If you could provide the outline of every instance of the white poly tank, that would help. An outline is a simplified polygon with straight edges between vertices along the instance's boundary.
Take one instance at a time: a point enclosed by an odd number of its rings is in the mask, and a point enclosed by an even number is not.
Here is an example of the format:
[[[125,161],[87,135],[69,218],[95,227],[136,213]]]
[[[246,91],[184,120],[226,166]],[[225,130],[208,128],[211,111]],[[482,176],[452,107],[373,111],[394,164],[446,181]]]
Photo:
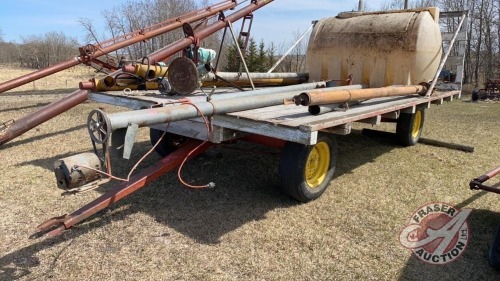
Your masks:
[[[310,81],[331,80],[346,80],[351,73],[353,77],[353,84],[367,84],[371,87],[379,87],[393,85],[415,85],[432,80],[440,63],[442,41],[439,26],[439,10],[434,7],[424,9],[362,13],[356,12],[342,13],[335,17],[323,19],[317,22],[310,37],[307,53],[307,62],[309,70]],[[343,81],[336,84],[343,85]]]

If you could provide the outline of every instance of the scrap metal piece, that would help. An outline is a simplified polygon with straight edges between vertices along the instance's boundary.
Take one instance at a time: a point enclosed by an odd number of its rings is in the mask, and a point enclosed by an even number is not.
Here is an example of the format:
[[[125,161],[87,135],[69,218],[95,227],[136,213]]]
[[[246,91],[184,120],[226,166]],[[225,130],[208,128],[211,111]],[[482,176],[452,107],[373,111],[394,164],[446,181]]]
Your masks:
[[[199,88],[199,84],[197,67],[194,62],[186,57],[178,57],[170,64],[168,74],[168,80],[174,92],[181,95],[187,95],[192,93]]]

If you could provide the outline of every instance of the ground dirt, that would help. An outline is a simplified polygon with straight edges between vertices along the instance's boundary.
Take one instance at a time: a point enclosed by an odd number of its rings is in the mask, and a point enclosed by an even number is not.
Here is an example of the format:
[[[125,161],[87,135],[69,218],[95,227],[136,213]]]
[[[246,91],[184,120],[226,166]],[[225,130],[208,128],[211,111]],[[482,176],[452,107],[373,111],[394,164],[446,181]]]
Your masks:
[[[98,197],[114,184],[108,184],[96,190],[73,196],[61,197],[52,172],[53,161],[92,149],[85,126],[87,113],[101,105],[90,102],[82,104],[0,147],[0,280],[377,280],[492,280],[500,278],[487,264],[487,251],[500,220],[499,195],[468,190],[469,181],[500,164],[500,103],[471,103],[465,98],[429,108],[423,137],[474,146],[476,151],[471,153],[420,144],[405,148],[395,145],[392,140],[363,136],[358,129],[348,136],[338,136],[340,151],[334,179],[321,199],[305,204],[300,204],[280,193],[277,175],[279,151],[258,146],[238,145],[214,148],[212,155],[195,158],[185,166],[182,175],[191,183],[203,184],[212,181],[218,186],[210,190],[190,190],[180,184],[175,173],[170,173],[137,192],[55,238],[29,238],[38,224],[50,217],[70,212]],[[473,209],[468,221],[471,237],[465,252],[456,262],[443,266],[434,266],[421,262],[399,243],[398,238],[401,230],[418,207],[430,202],[445,202],[461,208]],[[21,92],[12,91],[0,95],[0,121],[16,119],[75,90],[61,89],[57,90]],[[115,159],[115,173],[124,176],[132,166],[150,147],[147,130],[142,130],[130,161]],[[160,158],[152,154],[139,168],[147,167]],[[394,131],[394,124],[380,126],[382,130]],[[243,153],[241,149],[249,149],[258,153]],[[110,112],[119,109],[105,106]]]

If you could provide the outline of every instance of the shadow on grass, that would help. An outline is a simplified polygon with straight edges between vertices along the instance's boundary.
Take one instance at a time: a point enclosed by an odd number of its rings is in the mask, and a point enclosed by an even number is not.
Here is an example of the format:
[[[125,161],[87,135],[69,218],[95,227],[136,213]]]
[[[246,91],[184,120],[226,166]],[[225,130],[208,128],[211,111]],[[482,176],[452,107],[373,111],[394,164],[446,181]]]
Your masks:
[[[16,97],[14,96],[21,97],[26,97],[38,95],[53,95],[70,94],[75,91],[79,89],[77,88],[66,88],[62,89],[44,90],[39,90],[19,91],[1,93],[0,96],[9,96]]]
[[[9,142],[5,144],[0,145],[0,149],[6,149],[11,147],[25,144],[38,140],[54,136],[66,134],[86,128],[86,125],[78,125],[80,126],[76,126],[64,130],[45,134],[41,135],[34,136],[29,138],[17,141]],[[24,163],[19,164],[23,166]]]
[[[155,220],[181,233],[202,244],[218,244],[222,236],[250,222],[265,219],[268,212],[278,208],[286,208],[300,204],[281,193],[279,189],[278,171],[279,155],[276,149],[250,144],[233,144],[231,150],[221,146],[211,148],[212,153],[202,155],[188,162],[182,170],[184,180],[192,184],[205,184],[211,181],[215,182],[217,188],[205,190],[193,190],[186,188],[180,184],[176,173],[167,173],[158,180],[95,215],[58,237],[42,240],[0,258],[0,279],[13,280],[30,273],[30,269],[40,264],[36,254],[40,251],[58,244],[78,237],[103,226],[112,221],[124,219],[131,214],[141,212],[151,215]],[[340,152],[335,176],[350,172],[359,166],[371,161],[382,154],[395,148],[391,143],[366,138],[357,132],[350,135],[339,137]],[[149,142],[136,143],[133,158],[129,161],[114,161],[114,171],[119,176],[127,173],[130,168],[150,147]],[[54,160],[68,156],[62,155],[23,163],[20,165],[35,165],[50,169]],[[140,167],[148,167],[160,158],[155,155],[148,157]],[[98,188],[99,192],[103,193],[115,183],[110,183]],[[242,153],[238,148],[261,151],[265,153]],[[115,209],[126,207],[124,211],[113,212]],[[223,157],[212,157],[221,153]],[[48,214],[49,217],[61,214]],[[363,153],[355,152],[363,149]]]
[[[51,103],[47,102],[45,103],[39,103],[32,105],[26,106],[22,106],[13,108],[9,108],[1,110],[0,109],[0,113],[3,112],[8,112],[21,110],[25,109],[34,108],[39,108],[47,105]]]
[[[473,209],[467,220],[469,232],[469,241],[463,254],[453,262],[443,265],[433,265],[425,263],[418,258],[412,255],[401,272],[398,280],[500,280],[500,272],[496,271],[488,265],[488,250],[494,238],[495,231],[500,222],[500,214],[488,210],[478,209]],[[484,196],[497,196],[484,191],[476,192],[467,199],[455,206],[460,209],[467,208],[470,203]],[[467,192],[466,186],[463,192]]]

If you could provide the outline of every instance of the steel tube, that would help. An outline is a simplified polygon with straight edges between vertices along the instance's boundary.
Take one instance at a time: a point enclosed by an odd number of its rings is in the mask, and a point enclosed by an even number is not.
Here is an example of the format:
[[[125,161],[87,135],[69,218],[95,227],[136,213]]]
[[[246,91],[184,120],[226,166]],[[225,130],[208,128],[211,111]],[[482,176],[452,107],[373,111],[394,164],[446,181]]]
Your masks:
[[[300,95],[293,97],[294,104],[307,106],[312,105],[321,105],[326,104],[343,103],[352,101],[363,100],[382,97],[410,95],[417,94],[425,94],[426,87],[419,85],[412,85],[408,86],[393,86],[377,88],[346,90],[331,90],[331,88],[320,89],[302,93]]]
[[[252,97],[249,96],[245,97],[218,99],[214,99],[209,102],[206,101],[194,103],[196,107],[191,104],[172,105],[163,107],[138,110],[107,114],[110,124],[111,130],[114,130],[128,127],[129,124],[136,124],[141,127],[201,117],[200,111],[205,116],[209,116],[259,108],[283,104],[284,100],[291,99],[299,91],[291,92],[293,91],[285,92],[281,92],[265,95],[263,94]],[[260,92],[256,90],[255,93]]]
[[[12,125],[7,127],[4,131],[0,132],[0,145],[1,145],[22,134],[37,126],[58,115],[87,100],[88,91],[84,90],[78,90],[64,98],[43,107],[31,114],[15,121]]]
[[[112,39],[105,42],[114,42],[105,48],[100,45],[93,45],[94,51],[91,55],[94,58],[107,54],[138,42],[152,38],[180,27],[187,22],[194,22],[228,9],[234,8],[236,5],[236,1],[226,1],[215,5],[169,20],[170,23],[162,27],[145,32],[142,30],[127,34],[132,37],[127,38],[124,36],[117,38],[125,38],[123,41],[115,42],[116,39]],[[86,55],[81,55],[70,60],[53,65],[48,67],[5,82],[0,84],[0,93],[7,91],[25,84],[77,65],[87,60]]]
[[[202,83],[203,81],[203,86],[223,86],[229,84],[225,81],[228,81],[239,86],[243,86],[250,85],[250,81],[251,82],[256,85],[274,86],[299,84],[308,80],[308,73],[249,73],[249,75],[240,75],[239,73],[227,72],[217,72],[216,74],[212,73],[208,73],[201,78]],[[216,75],[222,79],[222,81],[217,79]]]
[[[304,79],[308,80],[308,73],[258,73],[249,73],[250,79],[281,79],[285,78]],[[235,72],[217,72],[216,75],[230,81],[244,80],[248,80],[248,77]],[[202,77],[202,81],[216,80],[215,74],[209,73]]]
[[[216,22],[196,32],[196,38],[192,36],[189,36],[183,39],[181,39],[154,53],[149,55],[148,58],[150,63],[153,64],[163,60],[188,47],[192,44],[196,44],[199,40],[207,37],[211,35],[221,29],[226,27],[226,21],[234,22],[240,19],[258,9],[268,4],[274,0],[260,0],[251,3],[251,4],[243,8],[224,18],[222,18]]]
[[[48,67],[16,78],[2,83],[0,85],[0,93],[2,93],[9,90],[20,86],[36,80],[50,75],[77,65],[81,63],[79,56],[72,59],[64,62],[58,63]]]
[[[475,180],[482,183],[490,179],[491,178],[495,177],[496,175],[500,173],[500,166],[499,166],[494,169],[491,170],[475,179],[473,180]]]

